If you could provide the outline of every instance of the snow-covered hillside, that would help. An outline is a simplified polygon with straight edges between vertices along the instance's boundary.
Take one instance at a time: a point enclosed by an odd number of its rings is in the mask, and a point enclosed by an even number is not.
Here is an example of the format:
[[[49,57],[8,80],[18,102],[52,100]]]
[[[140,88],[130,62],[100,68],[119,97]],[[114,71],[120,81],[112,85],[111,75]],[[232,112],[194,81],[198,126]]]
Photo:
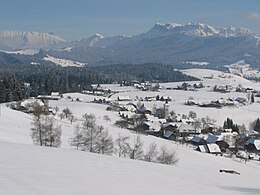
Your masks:
[[[70,60],[66,59],[55,58],[55,57],[47,55],[47,57],[42,58],[46,61],[49,61],[54,63],[60,66],[64,67],[68,67],[72,66],[77,67],[83,67],[88,63],[83,63]]]
[[[224,156],[201,153],[194,150],[195,148],[189,145],[180,145],[175,142],[149,135],[139,135],[144,144],[145,151],[154,141],[159,147],[165,145],[169,150],[175,151],[179,162],[175,165],[171,166],[121,158],[117,158],[116,154],[108,156],[77,151],[68,144],[73,136],[74,127],[81,122],[82,115],[86,113],[95,115],[97,124],[105,127],[114,140],[120,135],[129,136],[129,144],[133,145],[137,136],[135,132],[115,126],[115,121],[119,119],[118,112],[106,111],[108,105],[93,103],[92,100],[105,97],[76,93],[64,94],[60,100],[49,100],[49,106],[53,108],[57,107],[59,111],[69,107],[77,121],[72,123],[65,119],[61,120],[58,116],[54,116],[62,128],[61,148],[57,149],[34,146],[30,137],[32,116],[9,108],[5,104],[1,104],[0,111],[0,190],[1,194],[19,195],[62,194],[66,195],[79,194],[132,194],[136,195],[141,194],[213,194],[259,194],[260,161],[250,161],[246,163],[242,162],[236,158],[228,158]],[[251,82],[238,76],[213,70],[190,69],[183,72],[201,78],[205,87],[196,91],[169,90],[165,88],[179,85],[182,83],[164,83],[159,91],[141,91],[131,86],[107,85],[101,85],[102,88],[109,89],[117,92],[108,99],[116,101],[119,96],[128,96],[132,101],[118,102],[121,104],[138,103],[137,98],[154,97],[159,94],[161,96],[170,96],[173,101],[169,102],[170,110],[174,110],[178,114],[187,114],[191,110],[196,112],[199,118],[207,116],[216,119],[216,124],[222,126],[225,119],[230,116],[235,123],[247,125],[259,115],[260,105],[257,98],[255,103],[232,108],[225,107],[220,109],[212,108],[205,108],[184,105],[185,100],[192,96],[194,100],[205,101],[222,98],[230,98],[247,95],[239,92],[221,93],[212,91],[213,85],[230,85],[236,87],[238,84],[260,90],[259,84]],[[146,108],[151,108],[155,105],[162,106],[164,102],[156,101],[143,101]],[[218,172],[223,169],[238,171],[241,175]],[[105,114],[110,117],[111,121],[104,120]]]
[[[229,68],[229,72],[232,74],[240,75],[242,77],[252,79],[259,79],[260,77],[260,71],[255,69],[251,67],[252,66],[244,61],[246,60],[241,60],[237,62],[229,65],[226,65],[227,68]]]
[[[65,195],[82,194],[89,194],[93,195],[104,194],[110,194],[117,195],[126,194],[130,195],[157,194],[192,194],[196,195],[201,193],[214,195],[221,194],[229,195],[248,194],[260,194],[259,181],[260,174],[259,167],[234,161],[229,159],[207,155],[192,151],[188,149],[174,146],[180,155],[180,161],[177,166],[168,166],[118,158],[84,152],[69,150],[45,148],[34,146],[8,143],[0,141],[0,148],[1,161],[0,166],[0,184],[1,194],[16,195],[40,195],[44,194],[53,195],[61,194]],[[242,174],[238,175],[224,173],[220,173],[218,169],[234,169]]]
[[[33,55],[38,53],[40,51],[36,50],[30,49],[25,49],[23,50],[19,50],[11,51],[7,51],[1,50],[1,52],[4,52],[10,54],[14,54],[29,55]]]

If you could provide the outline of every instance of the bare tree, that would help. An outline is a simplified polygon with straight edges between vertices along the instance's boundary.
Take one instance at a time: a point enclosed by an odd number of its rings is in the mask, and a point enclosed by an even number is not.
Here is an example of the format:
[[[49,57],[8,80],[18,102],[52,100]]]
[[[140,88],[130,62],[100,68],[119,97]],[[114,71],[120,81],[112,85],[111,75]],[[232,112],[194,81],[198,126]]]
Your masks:
[[[109,155],[111,155],[113,153],[114,145],[111,135],[110,136],[107,130],[102,130],[99,135],[98,138],[98,139],[95,146],[95,152],[98,153]]]
[[[79,124],[77,124],[74,128],[74,135],[72,139],[71,137],[70,144],[70,145],[76,147],[77,150],[82,149],[83,145],[83,133]]]
[[[178,162],[178,158],[177,160],[176,155],[174,151],[173,152],[169,152],[166,146],[164,145],[163,145],[160,150],[159,156],[157,158],[158,163],[170,165],[175,164]]]
[[[72,113],[68,118],[68,119],[72,125],[73,121],[74,123],[75,121],[76,120],[74,115]]]
[[[106,122],[110,122],[111,120],[111,119],[108,115],[104,115],[103,118]]]
[[[65,118],[69,118],[70,115],[72,115],[72,111],[68,108],[66,108],[62,110],[63,115],[64,113]]]
[[[92,114],[84,114],[83,117],[84,120],[82,125],[84,141],[84,146],[85,146],[84,150],[87,150],[91,152],[94,152],[94,143],[96,140],[99,133],[97,130],[96,125],[96,117]]]
[[[116,150],[118,154],[119,157],[124,156],[122,157],[126,157],[129,151],[130,147],[128,140],[129,140],[129,136],[122,136],[119,134],[117,139],[116,140],[116,146],[117,146]]]
[[[61,136],[62,132],[61,127],[62,126],[58,125],[58,121],[53,118],[54,117],[45,116],[44,119],[44,124],[45,138],[44,140],[45,146],[54,147],[59,147],[61,143]]]
[[[196,112],[193,111],[189,111],[189,117],[193,119],[197,118],[197,116]]]
[[[247,130],[245,124],[241,124],[243,125],[239,126],[239,133],[245,135],[246,135],[248,131]]]
[[[31,129],[32,133],[31,131],[31,136],[33,140],[33,143],[41,146],[43,145],[43,138],[42,140],[43,134],[43,129],[42,120],[41,122],[42,115],[38,115],[40,116],[34,116],[33,120],[31,124],[33,127]]]
[[[123,120],[119,120],[115,122],[115,125],[118,126],[118,127],[123,129],[124,127],[124,129],[128,128],[129,124],[127,121]]]
[[[143,159],[143,141],[141,140],[139,134],[135,140],[134,139],[134,144],[133,148],[130,148],[129,153],[130,158],[132,159],[136,159],[140,160]]]
[[[34,144],[40,145],[40,146],[59,147],[61,143],[61,136],[62,132],[61,127],[53,117],[49,117],[48,115],[44,116],[35,117],[32,123],[33,127],[31,129],[32,131],[31,136],[33,140]]]
[[[152,143],[151,143],[149,147],[144,156],[144,161],[150,162],[154,162],[156,161],[157,153],[158,155],[157,146],[154,142]]]
[[[113,153],[113,141],[111,136],[109,136],[108,131],[104,131],[104,127],[100,125],[101,126],[96,126],[96,119],[94,115],[92,114],[84,114],[83,117],[84,120],[81,127],[78,125],[75,127],[74,136],[71,140],[70,146],[75,146],[77,150],[78,149],[96,153],[106,154],[110,154],[109,155]]]

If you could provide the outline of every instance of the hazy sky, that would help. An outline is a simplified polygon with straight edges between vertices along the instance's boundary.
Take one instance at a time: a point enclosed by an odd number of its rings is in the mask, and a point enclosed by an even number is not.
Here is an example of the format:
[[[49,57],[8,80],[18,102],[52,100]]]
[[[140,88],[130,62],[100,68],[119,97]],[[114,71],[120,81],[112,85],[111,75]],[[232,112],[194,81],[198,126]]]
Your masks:
[[[157,22],[165,23],[172,22],[183,24],[190,22],[199,22],[206,23],[219,27],[236,26],[247,27],[260,35],[260,0],[0,0],[0,30],[17,30],[30,31],[53,32],[67,39],[74,40],[91,36],[95,33],[99,33],[105,36],[120,35],[118,34],[132,35],[147,31]]]

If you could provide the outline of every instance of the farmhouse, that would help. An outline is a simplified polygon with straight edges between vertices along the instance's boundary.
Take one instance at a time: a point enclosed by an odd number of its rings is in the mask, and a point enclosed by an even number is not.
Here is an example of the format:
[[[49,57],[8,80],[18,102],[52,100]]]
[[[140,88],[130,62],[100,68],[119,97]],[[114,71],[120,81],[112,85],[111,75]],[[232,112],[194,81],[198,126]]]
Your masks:
[[[256,151],[260,151],[260,139],[252,138],[251,138],[247,140],[245,145],[246,149],[253,151],[258,150]]]
[[[117,99],[119,101],[131,101],[130,97],[128,96],[118,96]]]
[[[60,100],[61,98],[60,94],[58,93],[60,92],[52,92],[51,95],[39,95],[38,94],[37,99],[46,100]]]
[[[203,153],[219,154],[221,154],[221,151],[218,145],[216,144],[208,144],[204,145],[199,145],[197,149],[199,151]]]

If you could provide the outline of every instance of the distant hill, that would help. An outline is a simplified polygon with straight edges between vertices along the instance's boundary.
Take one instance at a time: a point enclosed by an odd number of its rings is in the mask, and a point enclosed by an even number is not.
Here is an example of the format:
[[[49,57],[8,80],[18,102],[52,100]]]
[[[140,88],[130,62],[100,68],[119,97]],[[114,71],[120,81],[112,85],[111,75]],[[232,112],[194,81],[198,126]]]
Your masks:
[[[189,62],[208,62],[207,67],[213,67],[233,63],[240,60],[245,60],[254,66],[258,66],[260,61],[260,47],[259,45],[260,37],[247,29],[231,27],[225,28],[217,28],[206,24],[196,23],[189,23],[185,25],[175,24],[161,24],[157,23],[152,29],[144,33],[130,37],[125,36],[107,37],[100,35],[95,35],[87,39],[84,39],[76,43],[68,49],[62,50],[53,50],[43,53],[44,55],[48,54],[52,56],[88,63],[90,65],[123,64],[157,63],[174,64],[189,64]]]
[[[0,31],[0,49],[3,50],[10,50],[31,49],[56,49],[62,47],[66,45],[67,41],[60,37],[52,33],[31,32],[14,31],[10,31],[4,30],[6,31]]]
[[[183,25],[173,23],[163,24],[157,23],[151,29],[144,33],[133,36],[123,36],[105,37],[99,34],[96,34],[88,38],[73,42],[68,42],[56,35],[45,33],[37,33],[4,31],[0,33],[0,49],[4,47],[11,49],[41,49],[38,55],[34,55],[42,60],[46,57],[63,60],[69,60],[77,64],[82,63],[88,66],[96,66],[114,64],[142,64],[147,63],[170,64],[177,66],[178,68],[183,67],[219,68],[225,65],[235,63],[242,60],[256,68],[260,68],[260,37],[248,29],[236,27],[220,28],[200,23],[190,23]],[[19,51],[18,53],[26,54],[26,51]]]

